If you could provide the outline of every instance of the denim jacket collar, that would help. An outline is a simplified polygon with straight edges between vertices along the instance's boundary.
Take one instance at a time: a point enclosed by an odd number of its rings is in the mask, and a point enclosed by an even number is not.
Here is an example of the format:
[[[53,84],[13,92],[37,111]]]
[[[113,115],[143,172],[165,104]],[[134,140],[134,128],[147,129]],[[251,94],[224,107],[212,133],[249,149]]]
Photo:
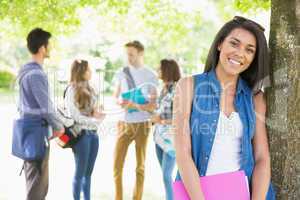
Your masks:
[[[210,80],[212,84],[212,88],[214,92],[215,93],[220,95],[222,90],[220,83],[220,82],[217,78],[216,74],[215,69],[211,69],[208,73],[209,80]],[[247,84],[239,75],[237,86],[237,95],[241,93],[242,92],[247,95],[248,93],[247,91],[251,90],[247,85]]]

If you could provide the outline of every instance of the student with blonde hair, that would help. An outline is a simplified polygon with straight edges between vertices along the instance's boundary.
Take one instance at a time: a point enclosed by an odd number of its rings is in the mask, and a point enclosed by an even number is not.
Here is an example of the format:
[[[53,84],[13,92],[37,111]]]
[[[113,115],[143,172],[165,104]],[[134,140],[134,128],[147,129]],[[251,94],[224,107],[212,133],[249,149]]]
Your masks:
[[[74,120],[81,130],[79,141],[72,147],[72,152],[73,150],[75,161],[75,173],[73,181],[73,196],[74,200],[79,200],[81,191],[83,192],[84,198],[86,200],[90,200],[91,177],[98,152],[99,144],[99,139],[97,131],[99,125],[105,116],[97,106],[97,98],[94,90],[89,83],[92,73],[91,69],[87,61],[83,60],[75,60],[72,65],[71,72],[71,78],[69,87],[66,89],[65,102],[65,107],[68,114]]]

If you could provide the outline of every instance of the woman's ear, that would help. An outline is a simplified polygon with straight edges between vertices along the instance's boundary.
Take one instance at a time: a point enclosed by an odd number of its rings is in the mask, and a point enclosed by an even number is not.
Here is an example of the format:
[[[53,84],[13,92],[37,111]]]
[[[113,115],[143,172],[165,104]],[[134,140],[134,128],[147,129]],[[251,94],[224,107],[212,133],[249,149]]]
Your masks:
[[[217,47],[218,51],[221,51],[222,45],[222,43],[220,43]]]

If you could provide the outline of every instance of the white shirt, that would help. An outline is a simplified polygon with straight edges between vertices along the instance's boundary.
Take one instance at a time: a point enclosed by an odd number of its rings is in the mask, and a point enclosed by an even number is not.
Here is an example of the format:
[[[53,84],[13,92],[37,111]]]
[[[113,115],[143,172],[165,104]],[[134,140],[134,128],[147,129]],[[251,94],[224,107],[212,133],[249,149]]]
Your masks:
[[[151,88],[157,88],[158,84],[158,80],[157,77],[153,71],[146,67],[142,67],[136,68],[132,66],[129,66],[129,70],[134,80],[136,87],[141,87],[142,89],[143,94],[146,98],[149,96]],[[147,121],[150,117],[150,113],[145,111],[141,111],[133,112],[129,113],[124,110],[122,114],[121,121],[124,121],[130,123],[134,123],[143,122]],[[114,77],[113,82],[117,85],[119,84],[121,88],[121,93],[127,92],[129,90],[126,78],[122,67],[122,69],[117,72]]]
[[[212,175],[216,174],[232,172],[240,170],[240,160],[241,142],[243,131],[243,125],[240,118],[238,112],[233,112],[228,118],[221,110],[220,113],[216,133],[211,153],[208,164],[206,175]]]
[[[64,101],[64,103],[66,110],[68,116],[72,118],[76,122],[78,127],[77,128],[88,130],[97,130],[101,122],[102,121],[93,117],[89,117],[83,114],[82,113],[78,108],[76,105],[75,98],[75,92],[73,87],[71,86],[69,87],[68,87]]]

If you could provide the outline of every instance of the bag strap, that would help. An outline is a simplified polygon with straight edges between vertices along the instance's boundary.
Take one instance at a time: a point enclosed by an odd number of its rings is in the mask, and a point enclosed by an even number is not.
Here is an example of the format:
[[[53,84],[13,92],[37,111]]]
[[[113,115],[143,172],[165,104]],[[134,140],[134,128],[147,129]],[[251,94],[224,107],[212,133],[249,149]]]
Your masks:
[[[63,100],[65,100],[67,91],[70,87],[72,85],[68,84],[64,90],[63,93]],[[63,109],[65,110],[66,109],[65,102],[64,103]],[[59,108],[58,111],[62,114],[63,113]],[[63,116],[65,116],[64,113]]]
[[[30,73],[34,70],[36,70],[36,68],[32,67],[31,67],[25,71],[22,72],[21,70],[17,77],[18,83],[20,86],[21,82],[26,75]]]
[[[25,160],[22,165],[22,167],[19,173],[19,176],[21,176],[23,171],[24,171],[25,165]]]
[[[125,73],[125,77],[128,85],[128,88],[129,90],[135,88],[136,86],[136,85],[131,73],[130,74],[130,70],[128,66],[127,66],[123,68],[123,72]]]
[[[18,85],[19,89],[21,87],[21,83],[24,77],[29,73],[30,73],[30,70],[29,70],[27,71],[26,71],[22,73],[19,74],[17,78]],[[17,110],[20,114],[20,109],[19,104],[17,107]]]
[[[63,94],[63,99],[65,99],[66,95],[66,93],[68,89],[71,85],[70,84],[68,85],[67,86],[64,91]]]
[[[26,71],[20,71],[17,77],[16,82],[18,82],[19,87],[19,89],[23,80],[26,75],[32,72],[33,69],[34,71],[34,68],[30,67],[32,68],[30,68]],[[17,109],[18,111],[19,113],[20,111],[19,105]]]
[[[26,75],[30,73],[32,73],[30,72],[34,69],[29,69],[29,70],[19,74],[17,78],[17,80],[20,88],[21,83]],[[46,119],[42,118],[42,126],[47,126],[49,125]],[[17,109],[17,110],[20,114],[20,108],[18,104]],[[20,175],[21,175],[24,168],[24,165],[20,173]]]

